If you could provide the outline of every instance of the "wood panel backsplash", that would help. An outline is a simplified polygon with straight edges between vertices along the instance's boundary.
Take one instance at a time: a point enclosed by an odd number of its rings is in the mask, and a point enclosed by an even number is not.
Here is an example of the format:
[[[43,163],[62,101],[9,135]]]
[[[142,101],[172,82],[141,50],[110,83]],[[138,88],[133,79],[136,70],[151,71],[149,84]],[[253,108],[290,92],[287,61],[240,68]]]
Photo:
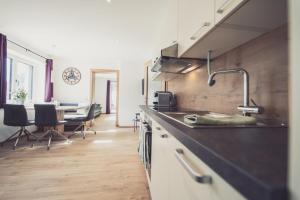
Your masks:
[[[283,121],[288,121],[288,39],[287,26],[285,25],[236,48],[220,56],[213,61],[211,65],[213,71],[224,68],[242,67],[248,71],[250,75],[250,97],[260,106],[264,107],[264,113],[256,117],[264,119],[275,119]],[[243,75],[235,74],[218,75],[215,77],[216,83],[213,87],[209,87],[207,83],[208,78],[206,66],[205,66],[186,75],[178,77],[168,82],[168,90],[173,92],[177,95],[178,107],[182,109],[195,110],[206,110],[231,114],[238,113],[237,106],[243,104]]]

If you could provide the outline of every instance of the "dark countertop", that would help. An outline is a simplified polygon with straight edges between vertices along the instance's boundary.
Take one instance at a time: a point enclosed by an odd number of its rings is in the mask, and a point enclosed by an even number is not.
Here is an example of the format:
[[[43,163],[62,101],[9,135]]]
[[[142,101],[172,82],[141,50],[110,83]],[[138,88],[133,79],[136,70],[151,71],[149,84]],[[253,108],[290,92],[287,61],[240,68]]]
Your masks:
[[[189,128],[151,109],[147,106],[139,106],[142,110],[160,124],[191,151],[243,195],[248,199],[253,200],[287,200],[287,168],[288,146],[288,129],[285,127],[262,127],[240,128],[231,127],[221,128],[205,128],[195,129]]]

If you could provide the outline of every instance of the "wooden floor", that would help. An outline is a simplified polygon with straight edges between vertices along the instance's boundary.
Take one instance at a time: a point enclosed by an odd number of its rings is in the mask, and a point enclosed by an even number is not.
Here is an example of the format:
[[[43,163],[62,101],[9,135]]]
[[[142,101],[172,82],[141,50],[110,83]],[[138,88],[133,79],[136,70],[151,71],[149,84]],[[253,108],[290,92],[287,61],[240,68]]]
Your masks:
[[[54,143],[51,150],[47,151],[43,143],[30,148],[28,143],[22,142],[21,146],[15,151],[10,149],[10,143],[0,150],[0,200],[32,200],[36,199],[41,200],[92,200],[150,200],[145,173],[137,154],[138,135],[130,129],[118,129],[114,127],[114,116],[102,116],[96,120],[94,127],[97,131],[97,135],[89,133],[84,141],[78,136],[72,139],[72,143],[69,144],[62,141]]]

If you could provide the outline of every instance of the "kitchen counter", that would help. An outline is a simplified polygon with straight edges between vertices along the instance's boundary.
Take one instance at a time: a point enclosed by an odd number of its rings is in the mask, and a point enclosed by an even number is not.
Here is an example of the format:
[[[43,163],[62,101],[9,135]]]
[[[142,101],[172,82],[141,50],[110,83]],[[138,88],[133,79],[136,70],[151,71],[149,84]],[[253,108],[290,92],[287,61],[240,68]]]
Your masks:
[[[238,191],[248,199],[253,200],[283,200],[287,199],[287,181],[288,129],[285,127],[255,127],[245,128],[237,127],[203,128],[193,129],[185,126],[151,109],[147,106],[139,106],[143,111],[152,118],[159,123],[169,132],[205,163]]]

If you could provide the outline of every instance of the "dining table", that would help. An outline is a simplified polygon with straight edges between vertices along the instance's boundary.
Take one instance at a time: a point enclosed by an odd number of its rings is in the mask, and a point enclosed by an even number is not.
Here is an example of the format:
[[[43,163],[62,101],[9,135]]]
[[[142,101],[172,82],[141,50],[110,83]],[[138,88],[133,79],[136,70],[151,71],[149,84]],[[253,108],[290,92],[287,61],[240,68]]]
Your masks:
[[[73,111],[78,111],[78,110],[87,108],[88,106],[84,105],[86,106],[82,105],[84,106],[55,106],[56,111],[57,115],[57,119],[58,121],[62,121],[64,120],[65,112],[68,111],[72,110]],[[57,130],[62,133],[64,133],[64,125],[62,124],[63,125],[58,125],[56,126],[56,130]],[[26,110],[34,110],[34,106],[25,106]]]

